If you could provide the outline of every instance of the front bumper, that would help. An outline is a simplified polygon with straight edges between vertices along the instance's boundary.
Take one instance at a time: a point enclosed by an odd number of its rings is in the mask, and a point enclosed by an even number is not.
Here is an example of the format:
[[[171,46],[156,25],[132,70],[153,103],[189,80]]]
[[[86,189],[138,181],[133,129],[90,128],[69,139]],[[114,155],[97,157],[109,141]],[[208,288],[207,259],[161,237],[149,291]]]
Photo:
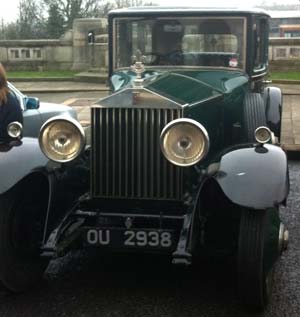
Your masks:
[[[79,202],[66,216],[60,224],[50,235],[42,250],[42,256],[53,257],[57,257],[65,255],[69,250],[88,248],[97,248],[101,251],[122,252],[141,252],[173,254],[177,249],[180,239],[185,217],[181,209],[171,214],[164,210],[160,212],[146,212],[142,210],[134,210],[128,213],[128,209],[124,210],[109,210],[83,209]]]

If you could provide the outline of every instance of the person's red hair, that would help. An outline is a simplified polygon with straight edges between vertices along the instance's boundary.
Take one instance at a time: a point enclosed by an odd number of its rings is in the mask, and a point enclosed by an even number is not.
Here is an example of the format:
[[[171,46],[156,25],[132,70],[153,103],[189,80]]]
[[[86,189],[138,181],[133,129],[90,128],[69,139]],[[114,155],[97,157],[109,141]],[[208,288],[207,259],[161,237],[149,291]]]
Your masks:
[[[2,64],[0,62],[0,106],[5,103],[7,102],[7,96],[9,92],[8,86],[7,83],[7,78],[5,70]]]

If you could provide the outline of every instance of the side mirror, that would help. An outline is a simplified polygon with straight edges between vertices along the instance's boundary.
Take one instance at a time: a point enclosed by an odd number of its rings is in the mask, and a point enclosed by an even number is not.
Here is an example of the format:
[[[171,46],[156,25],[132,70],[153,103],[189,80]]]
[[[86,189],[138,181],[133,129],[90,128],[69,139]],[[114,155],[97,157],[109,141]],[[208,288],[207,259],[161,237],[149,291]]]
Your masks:
[[[38,98],[32,97],[26,97],[25,100],[25,107],[28,111],[29,110],[39,109],[40,106],[40,102]]]

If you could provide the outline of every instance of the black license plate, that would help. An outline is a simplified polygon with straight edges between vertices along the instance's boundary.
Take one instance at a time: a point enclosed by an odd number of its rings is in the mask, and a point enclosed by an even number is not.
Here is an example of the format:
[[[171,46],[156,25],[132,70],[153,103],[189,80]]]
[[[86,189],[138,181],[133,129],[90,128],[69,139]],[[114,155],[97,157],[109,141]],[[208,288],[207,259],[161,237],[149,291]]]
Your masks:
[[[174,248],[175,242],[175,235],[173,230],[155,230],[143,229],[139,230],[135,229],[133,230],[110,228],[99,229],[93,228],[88,228],[85,233],[85,243],[90,246],[103,246],[121,248],[131,248],[162,249],[169,250]]]

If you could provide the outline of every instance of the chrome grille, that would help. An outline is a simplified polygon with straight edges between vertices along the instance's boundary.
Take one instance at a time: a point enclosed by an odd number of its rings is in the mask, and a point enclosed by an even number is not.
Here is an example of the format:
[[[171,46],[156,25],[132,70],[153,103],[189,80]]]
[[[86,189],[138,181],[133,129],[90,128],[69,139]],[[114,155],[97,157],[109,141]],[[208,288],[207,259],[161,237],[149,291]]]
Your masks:
[[[94,197],[120,198],[161,199],[180,200],[182,195],[181,184],[182,170],[167,161],[161,152],[160,147],[160,134],[164,126],[169,122],[182,116],[182,109],[115,108],[98,108],[96,107],[92,109],[92,141],[91,192]]]

